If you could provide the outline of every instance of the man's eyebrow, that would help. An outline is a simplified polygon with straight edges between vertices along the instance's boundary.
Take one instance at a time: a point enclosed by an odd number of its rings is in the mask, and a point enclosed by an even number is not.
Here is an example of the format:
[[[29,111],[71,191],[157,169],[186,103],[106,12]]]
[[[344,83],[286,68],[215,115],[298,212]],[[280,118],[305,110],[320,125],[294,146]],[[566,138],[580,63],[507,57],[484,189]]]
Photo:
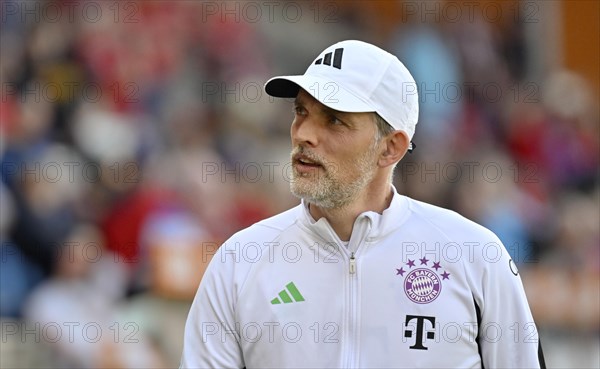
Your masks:
[[[348,117],[348,113],[336,110],[325,105],[321,104],[320,108],[320,112],[326,115],[344,116]],[[303,106],[305,105],[303,99],[299,99],[297,96],[294,100],[294,105],[297,106]]]
[[[331,108],[325,105],[322,105],[320,111],[321,109],[321,112],[328,115],[343,116],[347,116],[347,113]]]
[[[322,105],[320,110],[324,113],[326,114],[330,114],[335,115],[342,112],[340,112],[334,109],[328,107],[324,105]]]

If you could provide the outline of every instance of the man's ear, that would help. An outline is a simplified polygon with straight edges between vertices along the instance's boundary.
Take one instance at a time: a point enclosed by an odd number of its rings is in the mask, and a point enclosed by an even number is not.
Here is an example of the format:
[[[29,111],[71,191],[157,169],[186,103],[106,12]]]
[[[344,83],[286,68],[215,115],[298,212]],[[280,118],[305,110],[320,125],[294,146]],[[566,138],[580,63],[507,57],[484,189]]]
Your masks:
[[[383,143],[385,145],[384,149],[379,158],[378,163],[379,167],[386,167],[392,165],[394,165],[403,158],[407,151],[409,147],[410,141],[406,133],[400,130],[394,131],[384,138]]]

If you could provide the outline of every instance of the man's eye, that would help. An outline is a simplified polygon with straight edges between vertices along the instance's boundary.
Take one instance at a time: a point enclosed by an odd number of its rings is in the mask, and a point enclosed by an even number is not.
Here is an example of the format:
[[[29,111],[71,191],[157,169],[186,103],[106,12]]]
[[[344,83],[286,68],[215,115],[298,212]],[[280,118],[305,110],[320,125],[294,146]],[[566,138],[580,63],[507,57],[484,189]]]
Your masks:
[[[298,106],[293,108],[293,113],[296,115],[303,115],[305,114],[305,110],[301,107]]]
[[[328,118],[329,123],[333,125],[339,125],[344,124],[344,122],[334,115],[330,115]]]

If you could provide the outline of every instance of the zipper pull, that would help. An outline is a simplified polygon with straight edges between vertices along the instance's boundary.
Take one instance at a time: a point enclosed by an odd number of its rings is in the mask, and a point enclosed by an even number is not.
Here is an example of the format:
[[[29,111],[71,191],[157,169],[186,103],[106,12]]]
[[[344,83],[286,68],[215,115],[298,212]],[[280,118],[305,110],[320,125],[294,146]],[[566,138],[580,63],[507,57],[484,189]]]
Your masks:
[[[350,274],[355,274],[356,272],[356,261],[354,252],[352,252],[350,258],[350,264],[349,266]]]

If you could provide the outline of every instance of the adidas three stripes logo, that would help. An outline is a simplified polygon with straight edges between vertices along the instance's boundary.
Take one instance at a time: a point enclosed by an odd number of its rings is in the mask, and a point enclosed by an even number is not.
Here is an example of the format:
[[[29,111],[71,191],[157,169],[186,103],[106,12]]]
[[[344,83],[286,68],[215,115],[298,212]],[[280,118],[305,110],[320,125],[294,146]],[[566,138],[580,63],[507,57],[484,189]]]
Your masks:
[[[343,52],[343,48],[338,48],[334,50],[333,57],[333,65],[332,62],[332,52],[325,54],[323,58],[320,58],[316,60],[314,64],[317,65],[321,65],[321,64],[325,65],[332,66],[338,69],[341,69],[341,65]]]
[[[281,304],[282,302],[286,304],[289,303],[306,301],[293,282],[291,282],[285,286],[286,288],[279,292],[278,296],[271,300],[271,304],[275,305],[276,304]]]

